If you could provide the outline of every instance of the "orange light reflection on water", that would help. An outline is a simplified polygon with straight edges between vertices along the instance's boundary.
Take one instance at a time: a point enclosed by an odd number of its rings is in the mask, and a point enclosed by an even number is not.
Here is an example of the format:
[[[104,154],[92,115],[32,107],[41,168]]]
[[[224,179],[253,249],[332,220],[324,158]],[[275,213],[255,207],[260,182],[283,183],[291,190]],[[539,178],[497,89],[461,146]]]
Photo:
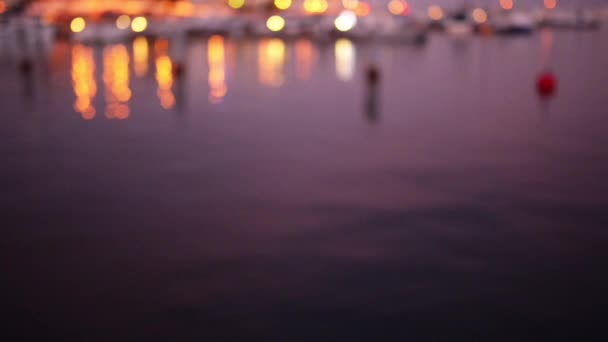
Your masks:
[[[172,89],[174,81],[173,78],[172,62],[170,58],[166,55],[161,55],[156,58],[156,78],[158,86],[157,94],[160,100],[161,107],[164,109],[170,109],[174,107],[176,101]]]
[[[209,70],[208,79],[210,91],[209,96],[209,100],[213,103],[220,103],[227,93],[227,87],[225,81],[225,58],[224,39],[222,36],[214,35],[208,40],[208,60]]]
[[[296,76],[301,80],[308,80],[311,78],[313,66],[316,61],[317,57],[317,53],[314,44],[308,39],[300,39],[295,43],[296,66]]]
[[[285,43],[280,38],[274,38],[272,39],[264,39],[259,42],[258,49],[258,71],[259,81],[261,84],[273,87],[280,87],[285,81],[284,71],[283,71],[285,59]]]
[[[106,109],[105,114],[108,119],[116,119],[123,120],[128,118],[130,114],[128,103],[131,98],[132,93],[129,87],[130,74],[129,67],[129,55],[127,49],[123,44],[105,47],[104,51],[103,60],[104,67],[103,78],[105,89]]]
[[[75,45],[72,49],[72,70],[71,72],[73,88],[76,98],[74,105],[74,110],[80,113],[83,119],[90,120],[96,116],[96,110],[91,103],[97,92],[97,87],[95,77],[95,63],[92,49],[81,45]]]
[[[133,53],[134,67],[135,75],[139,77],[145,77],[148,71],[149,51],[149,47],[147,38],[142,36],[138,36],[133,42]]]

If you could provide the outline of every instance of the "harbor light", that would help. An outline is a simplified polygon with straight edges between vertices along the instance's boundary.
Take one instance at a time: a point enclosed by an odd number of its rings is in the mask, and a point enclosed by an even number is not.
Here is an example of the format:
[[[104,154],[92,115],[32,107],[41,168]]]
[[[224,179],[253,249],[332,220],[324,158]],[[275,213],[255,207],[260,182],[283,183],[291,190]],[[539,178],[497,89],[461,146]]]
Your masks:
[[[83,31],[86,27],[86,22],[84,18],[80,17],[77,17],[73,19],[70,24],[70,28],[73,33],[79,33]]]
[[[364,17],[369,15],[371,12],[371,6],[369,3],[361,1],[359,1],[356,8],[355,9],[355,14],[360,17]]]
[[[357,20],[357,17],[355,13],[349,10],[343,10],[334,21],[334,24],[337,30],[344,32],[351,30],[356,24]]]
[[[513,0],[501,0],[499,1],[500,7],[504,10],[509,10],[513,9],[514,3],[513,5]]]
[[[321,14],[325,12],[328,8],[328,4],[327,0],[305,0],[303,4],[303,6],[304,10],[308,13],[315,14]]]
[[[488,17],[487,13],[484,9],[480,8],[475,8],[472,13],[472,17],[474,21],[478,24],[482,24],[486,22]]]
[[[285,25],[285,21],[282,17],[277,15],[272,15],[274,16],[269,17],[266,22],[266,25],[269,30],[273,32],[277,32],[281,31],[284,27]]]
[[[228,0],[228,6],[234,9],[238,9],[242,8],[245,4],[245,0]]]
[[[442,19],[445,16],[441,7],[436,5],[433,5],[428,8],[427,14],[430,19],[434,21],[438,21]]]
[[[355,10],[358,6],[359,2],[358,0],[341,0],[342,4],[345,9]]]
[[[274,0],[274,4],[276,8],[282,10],[286,10],[291,7],[292,3],[292,0]]]
[[[121,30],[125,30],[129,28],[131,24],[131,18],[127,15],[121,15],[117,18],[116,23],[116,27]]]
[[[139,17],[136,17],[132,20],[131,25],[132,31],[137,33],[144,32],[148,26],[148,22],[146,18],[141,16],[137,16]]]
[[[405,16],[409,14],[411,10],[409,5],[406,1],[400,0],[391,0],[388,4],[387,6],[390,13],[394,15],[403,15]]]

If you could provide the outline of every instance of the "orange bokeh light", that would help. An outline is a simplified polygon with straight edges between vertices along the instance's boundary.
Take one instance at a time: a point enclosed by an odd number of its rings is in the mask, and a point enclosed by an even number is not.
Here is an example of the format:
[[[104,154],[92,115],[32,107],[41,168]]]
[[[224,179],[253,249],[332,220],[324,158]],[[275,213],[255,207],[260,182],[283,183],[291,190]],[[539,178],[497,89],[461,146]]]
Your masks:
[[[544,6],[548,9],[552,9],[556,8],[557,4],[557,0],[544,0]]]
[[[500,0],[500,7],[505,10],[509,10],[513,9],[514,4],[513,0]]]
[[[227,87],[225,81],[225,54],[224,37],[215,34],[214,36],[210,37],[208,43],[208,63],[209,69],[208,80],[210,91],[209,98],[212,103],[217,103],[221,102],[227,93]]]
[[[97,87],[95,77],[95,63],[92,49],[81,45],[75,45],[72,49],[72,69],[71,73],[73,89],[76,97],[74,104],[74,110],[80,113],[82,118],[89,121],[95,117],[96,111],[92,105],[92,101],[97,92]]]
[[[358,16],[364,17],[369,15],[371,12],[371,6],[370,4],[366,2],[360,1],[355,9],[355,14]]]

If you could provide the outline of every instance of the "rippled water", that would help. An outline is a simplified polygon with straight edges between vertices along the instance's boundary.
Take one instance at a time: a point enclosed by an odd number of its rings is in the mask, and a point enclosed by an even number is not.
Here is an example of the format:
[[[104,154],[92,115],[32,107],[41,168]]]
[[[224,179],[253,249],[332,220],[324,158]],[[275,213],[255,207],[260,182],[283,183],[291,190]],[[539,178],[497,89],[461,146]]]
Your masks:
[[[11,315],[7,330],[25,337],[61,337],[65,340],[100,341],[120,340],[365,341],[547,341],[599,329],[600,308],[607,306],[605,263],[607,242],[608,106],[608,42],[605,29],[597,32],[544,32],[528,37],[455,40],[435,34],[425,47],[359,44],[344,40],[318,45],[306,40],[235,41],[218,37],[190,39],[186,51],[176,51],[161,40],[103,47],[56,43],[48,58],[39,55],[32,76],[23,76],[6,55],[0,64],[0,124],[2,235],[0,242],[3,305]],[[555,96],[542,100],[536,93],[536,76],[550,67],[559,81]],[[366,86],[364,69],[374,62],[382,73],[377,90]],[[183,52],[181,78],[171,71]]]

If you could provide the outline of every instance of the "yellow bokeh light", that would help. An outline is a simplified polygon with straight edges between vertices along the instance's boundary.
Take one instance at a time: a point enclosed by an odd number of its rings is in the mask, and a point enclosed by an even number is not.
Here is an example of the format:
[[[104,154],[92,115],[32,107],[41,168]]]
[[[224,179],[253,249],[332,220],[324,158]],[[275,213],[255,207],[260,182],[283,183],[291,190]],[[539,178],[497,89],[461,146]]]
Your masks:
[[[95,63],[92,48],[79,45],[72,47],[72,68],[71,72],[73,89],[76,97],[74,104],[74,110],[80,113],[82,118],[89,121],[95,117],[96,111],[91,103],[97,92],[97,86],[95,76]]]
[[[173,15],[181,17],[191,17],[195,12],[195,7],[193,3],[189,1],[179,1],[175,3],[172,13]]]
[[[148,71],[149,47],[148,41],[146,37],[140,36],[133,41],[133,49],[134,69],[136,76],[141,77],[145,76]]]
[[[343,10],[339,15],[336,19],[335,18],[334,24],[337,30],[344,32],[351,30],[356,24],[357,20],[357,17],[355,13],[349,10]]]
[[[488,17],[487,13],[484,9],[480,8],[475,8],[472,13],[472,17],[475,22],[479,24],[485,23],[486,22]]]
[[[555,0],[544,0],[544,6],[548,9],[555,9],[557,5],[557,1]]]
[[[231,8],[235,9],[239,9],[243,7],[245,4],[245,0],[228,0],[228,4]]]
[[[86,22],[84,18],[80,17],[76,17],[71,21],[70,26],[71,31],[75,33],[79,33],[83,31],[86,27]]]
[[[174,107],[176,101],[172,89],[174,80],[173,79],[173,63],[171,59],[165,55],[161,55],[156,60],[156,78],[158,86],[157,94],[160,100],[161,107],[164,109],[170,109]]]
[[[131,23],[131,27],[133,31],[138,33],[143,32],[145,31],[148,25],[148,22],[146,18],[141,16],[138,16],[133,19]]]
[[[514,4],[513,1],[514,0],[500,0],[499,3],[501,8],[505,10],[509,10],[513,9]]]
[[[325,12],[328,8],[328,4],[327,0],[305,0],[303,4],[303,7],[306,12],[313,14],[321,14]]]
[[[353,10],[356,9],[359,3],[359,1],[357,0],[342,0],[342,4],[344,8]]]
[[[129,28],[131,23],[131,18],[127,15],[122,15],[118,17],[116,21],[116,27],[121,30],[124,30]]]
[[[387,6],[390,13],[394,15],[398,15],[405,14],[405,13],[408,9],[408,4],[401,0],[391,0],[388,4]]]
[[[214,36],[210,37],[208,43],[208,63],[209,69],[208,80],[210,92],[209,95],[209,100],[213,103],[220,103],[227,94],[227,87],[225,81],[225,50],[224,37],[215,34]]]
[[[428,16],[431,20],[437,21],[441,20],[444,16],[444,14],[442,8],[436,5],[433,5],[429,7],[427,12]]]
[[[286,10],[291,7],[292,3],[292,0],[274,0],[274,3],[275,7],[281,10]]]
[[[269,17],[267,21],[266,20],[266,25],[269,30],[273,32],[277,32],[282,30],[285,26],[285,21],[282,17],[277,15],[272,15],[274,16]]]
[[[120,45],[108,46],[104,49],[103,60],[103,79],[105,87],[106,110],[105,114],[108,119],[118,119],[120,120],[128,118],[130,111],[127,103],[131,99],[132,93],[129,87],[130,72],[129,65],[129,56],[127,48],[123,45],[119,44]]]

